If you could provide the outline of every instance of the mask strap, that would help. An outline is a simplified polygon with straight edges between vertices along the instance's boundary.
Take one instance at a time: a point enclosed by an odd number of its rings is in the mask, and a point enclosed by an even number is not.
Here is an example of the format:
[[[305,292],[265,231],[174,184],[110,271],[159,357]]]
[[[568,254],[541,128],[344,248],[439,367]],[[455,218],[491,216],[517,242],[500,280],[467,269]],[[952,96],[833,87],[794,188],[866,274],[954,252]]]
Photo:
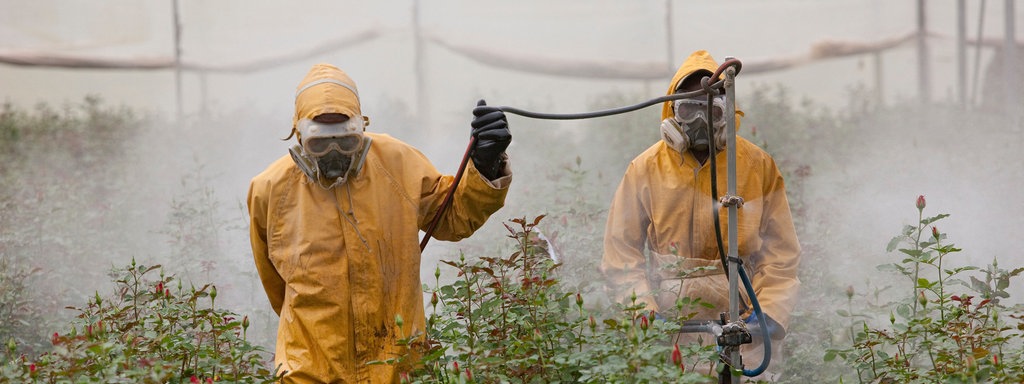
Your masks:
[[[372,137],[364,136],[365,144],[364,142],[364,147],[360,154],[358,159],[356,159],[357,163],[354,169],[356,175],[360,172],[365,162],[366,156],[369,151],[372,141]]]

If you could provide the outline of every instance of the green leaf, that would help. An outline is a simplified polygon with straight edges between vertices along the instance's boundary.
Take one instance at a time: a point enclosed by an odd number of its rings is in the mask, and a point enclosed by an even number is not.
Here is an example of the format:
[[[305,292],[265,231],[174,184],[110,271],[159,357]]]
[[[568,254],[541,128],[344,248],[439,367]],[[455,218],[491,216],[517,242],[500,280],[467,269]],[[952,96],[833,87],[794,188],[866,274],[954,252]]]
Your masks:
[[[918,278],[916,288],[930,289],[937,284],[937,282],[933,282],[925,278]]]
[[[828,362],[833,361],[835,358],[837,354],[836,350],[830,349],[828,350],[827,350],[824,356],[823,361]]]
[[[932,217],[926,218],[921,221],[921,224],[925,226],[950,216],[949,214],[939,214],[939,215]]]
[[[893,237],[889,242],[886,248],[886,252],[891,252],[896,249],[896,248],[904,238],[905,237],[899,236],[895,237]]]
[[[898,304],[896,310],[897,314],[904,318],[911,318],[911,308],[909,305],[905,304]]]
[[[996,289],[1000,290],[1004,290],[1009,287],[1009,277],[1005,275],[999,277],[996,279]]]
[[[901,248],[899,251],[910,256],[915,257],[919,257],[924,254],[922,250]]]
[[[912,234],[917,231],[917,227],[916,227],[912,225],[904,225],[903,228],[903,236],[908,236],[908,237]]]

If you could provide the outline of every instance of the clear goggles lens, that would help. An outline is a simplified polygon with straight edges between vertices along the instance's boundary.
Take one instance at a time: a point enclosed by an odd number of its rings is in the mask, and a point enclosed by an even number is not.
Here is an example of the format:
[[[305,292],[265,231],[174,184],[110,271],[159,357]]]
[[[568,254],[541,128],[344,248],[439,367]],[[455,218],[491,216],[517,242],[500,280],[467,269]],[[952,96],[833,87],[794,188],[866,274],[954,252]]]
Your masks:
[[[321,123],[306,119],[300,121],[297,127],[303,139],[303,145],[306,152],[314,156],[321,156],[332,150],[348,155],[358,151],[362,145],[364,122],[362,118],[353,118],[340,123]]]
[[[724,97],[720,96],[713,99],[712,115],[710,120],[707,116],[708,111],[706,98],[688,99],[679,99],[674,101],[674,112],[677,119],[684,123],[690,123],[701,117],[717,124],[724,121],[724,116],[725,102]]]
[[[342,154],[349,155],[355,153],[360,149],[362,141],[362,134],[356,133],[341,136],[329,137],[318,137],[310,138],[305,140],[305,148],[308,153],[315,156],[322,156],[334,149]]]

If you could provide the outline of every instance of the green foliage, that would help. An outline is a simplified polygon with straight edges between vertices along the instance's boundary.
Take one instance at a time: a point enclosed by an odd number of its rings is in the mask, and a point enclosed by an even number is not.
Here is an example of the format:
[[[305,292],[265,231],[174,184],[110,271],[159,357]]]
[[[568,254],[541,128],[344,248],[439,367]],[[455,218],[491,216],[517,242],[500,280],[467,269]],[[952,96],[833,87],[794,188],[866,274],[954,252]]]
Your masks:
[[[221,307],[241,291],[252,307],[266,307],[251,267],[225,270],[225,264],[247,258],[221,257],[233,236],[223,234],[230,226],[205,174],[209,159],[197,158],[196,171],[182,176],[180,188],[162,188],[155,180],[175,180],[176,162],[183,152],[180,140],[201,155],[221,152],[215,146],[234,138],[235,131],[170,125],[155,129],[159,139],[142,141],[139,134],[149,123],[128,110],[104,107],[97,97],[62,107],[40,105],[28,113],[4,104],[0,112],[0,341],[6,344],[0,382],[28,382],[34,364],[37,380],[72,364],[85,382],[92,364],[111,382],[187,381],[182,365],[203,378],[230,368],[212,357],[231,348],[214,346],[209,341],[238,338],[236,320],[217,321],[233,314],[200,305],[193,317],[189,302],[205,304],[211,288],[177,289],[166,302],[179,313],[156,316],[167,322],[176,315],[180,324],[201,324],[201,328],[174,328],[169,339],[154,333],[157,298],[127,292],[97,301],[94,286],[104,282],[96,269],[141,253],[139,245],[159,244],[175,262],[172,272],[184,279],[190,272],[247,277],[254,285],[234,289],[221,280]],[[832,270],[834,259],[857,253],[840,241],[844,191],[861,187],[858,179],[830,188],[831,201],[807,192],[812,176],[840,174],[848,168],[846,161],[863,157],[864,141],[884,130],[886,140],[927,148],[951,136],[926,122],[951,122],[949,126],[1004,126],[996,117],[944,107],[933,110],[905,105],[887,109],[861,90],[854,93],[847,111],[833,113],[806,100],[794,104],[784,86],[754,88],[754,96],[738,102],[746,114],[739,133],[772,153],[783,172],[804,255],[799,276],[805,286],[786,336],[785,382],[890,381],[959,381],[1020,382],[1021,310],[1005,305],[1010,279],[1022,271],[1000,269],[996,263],[983,268],[950,268],[947,258],[958,253],[942,232],[936,240],[928,229],[944,217],[922,218],[892,243],[901,260],[884,268],[899,275],[909,295],[890,303],[891,286],[863,294],[848,291],[845,309],[832,308],[844,289]],[[548,382],[699,382],[706,379],[689,366],[680,377],[669,335],[679,319],[651,321],[640,306],[604,308],[602,295],[594,294],[608,199],[629,160],[657,141],[658,111],[647,111],[585,121],[558,131],[547,121],[519,120],[517,138],[515,168],[541,171],[512,184],[522,192],[508,195],[511,203],[523,198],[533,205],[513,209],[548,213],[543,221],[520,220],[508,229],[518,247],[511,257],[466,257],[447,264],[461,274],[453,283],[428,289],[434,303],[428,332],[405,340],[422,352],[425,364],[405,378],[418,382],[517,381]],[[277,318],[272,311],[249,311],[251,327],[242,329],[241,341],[274,334]],[[93,305],[78,309],[81,317],[52,343],[50,330],[59,329],[60,306],[88,301]],[[646,97],[612,92],[588,105],[591,110],[631,104]],[[1013,130],[986,130],[987,142],[1011,145],[1020,139]],[[713,360],[713,352],[680,344],[680,355],[696,362]],[[404,127],[409,114],[390,115],[393,122],[374,120],[374,127]],[[916,131],[889,128],[920,125],[932,129],[931,134],[913,138]],[[977,161],[984,151],[960,151],[958,161]],[[123,329],[141,336],[128,343],[115,336]],[[1016,160],[1008,157],[999,168],[1009,176]],[[165,292],[171,280],[162,278],[140,284],[139,289],[164,281]],[[156,231],[144,224],[154,217],[165,225]],[[143,359],[158,373],[141,376]],[[153,232],[169,236],[169,242],[151,241]],[[136,305],[145,321],[131,325]],[[95,341],[82,336],[92,324]],[[240,124],[235,115],[221,124]]]
[[[103,271],[82,267],[82,261],[87,260],[101,267],[114,258],[128,259],[127,247],[136,239],[129,233],[111,230],[112,225],[125,219],[131,212],[128,203],[135,186],[125,182],[123,157],[141,120],[128,109],[105,107],[98,97],[91,96],[78,103],[57,108],[42,103],[29,112],[5,103],[0,109],[0,258],[5,264],[0,270],[0,310],[5,318],[0,323],[0,336],[13,337],[23,349],[32,350],[49,344],[46,330],[60,323],[58,312],[62,306],[84,299],[94,291],[92,284]],[[58,280],[48,276],[62,276]]]
[[[772,154],[776,161],[784,164],[797,161],[806,162],[818,159],[817,153],[807,153],[807,151],[829,151],[833,148],[808,144],[826,141],[843,141],[845,137],[852,136],[853,131],[847,127],[844,120],[828,109],[815,103],[809,99],[802,99],[798,105],[794,106],[788,89],[782,85],[777,84],[773,86],[754,86],[750,99],[737,101],[738,108],[744,112],[738,134],[750,140]],[[827,160],[824,155],[821,160]],[[792,170],[797,167],[790,168],[785,170]]]
[[[546,215],[547,220],[531,230],[539,242],[544,243],[544,249],[552,259],[561,265],[555,272],[561,284],[571,287],[576,291],[587,294],[600,285],[602,277],[596,273],[600,258],[594,255],[600,255],[603,249],[603,243],[593,239],[601,239],[604,234],[607,211],[606,203],[596,201],[590,192],[596,188],[596,182],[589,171],[582,166],[582,159],[578,156],[574,163],[549,172],[547,178],[556,189],[546,197],[551,205]]]
[[[873,324],[871,320],[876,317],[871,313],[855,313],[853,305],[854,292],[851,286],[847,294],[850,309],[837,313],[849,319],[849,332],[853,344],[827,350],[824,359],[828,361],[840,359],[854,369],[859,382],[897,382],[902,383],[971,382],[1016,383],[1024,381],[1024,308],[1004,305],[1000,300],[1008,297],[1009,279],[1024,273],[1024,268],[1000,269],[996,261],[984,269],[971,266],[950,268],[943,265],[946,258],[960,252],[934,224],[949,215],[924,216],[925,202],[922,195],[917,204],[919,214],[918,225],[905,227],[888,245],[888,251],[898,251],[903,257],[900,262],[882,265],[879,269],[896,272],[906,278],[910,294],[897,301],[873,308],[887,310],[888,324]]]
[[[181,191],[172,197],[169,213],[163,229],[160,233],[166,235],[170,252],[169,259],[177,261],[174,273],[185,275],[197,272],[204,272],[206,280],[210,278],[210,273],[216,268],[216,261],[210,255],[222,255],[220,236],[229,226],[222,214],[220,204],[210,183],[204,172],[202,165],[197,165],[195,169],[181,178]]]
[[[656,106],[636,112],[579,121],[560,127],[550,121],[529,119],[515,122],[518,131],[544,133],[515,136],[518,150],[514,165],[515,169],[539,170],[539,174],[514,182],[512,188],[521,188],[521,192],[509,194],[507,206],[519,212],[544,212],[546,219],[532,230],[539,239],[548,243],[549,252],[561,265],[555,272],[560,282],[586,295],[601,285],[602,276],[597,272],[602,251],[608,204],[629,161],[659,140],[660,108]],[[634,104],[649,97],[638,93],[626,93],[616,90],[601,94],[586,103],[586,110],[593,111],[604,110]],[[546,106],[536,106],[535,110],[544,110]]]
[[[0,170],[7,171],[22,166],[25,161],[33,159],[32,152],[46,150],[48,156],[56,156],[53,160],[60,160],[65,156],[74,159],[79,167],[93,167],[119,153],[124,149],[121,141],[139,119],[131,110],[123,108],[106,108],[98,96],[88,96],[78,105],[67,105],[58,110],[46,104],[39,104],[32,113],[18,109],[9,103],[4,104],[0,110],[0,146],[13,162],[0,165]]]
[[[457,280],[447,285],[437,284],[430,292],[431,314],[427,321],[427,335],[413,335],[402,341],[423,357],[420,368],[404,377],[404,381],[455,383],[471,381],[540,383],[563,382],[670,382],[693,383],[710,381],[708,376],[685,370],[683,359],[703,361],[716,358],[711,348],[677,348],[670,340],[681,325],[674,320],[656,319],[639,304],[626,307],[618,306],[603,320],[600,312],[585,305],[582,293],[566,291],[554,272],[561,266],[549,258],[548,242],[539,241],[534,230],[544,217],[540,216],[529,222],[526,218],[513,219],[505,226],[516,245],[514,252],[507,257],[481,257],[475,261],[468,261],[463,254],[458,261],[442,261],[457,271]],[[441,275],[439,267],[434,277]]]
[[[217,291],[213,285],[183,287],[180,280],[164,275],[159,265],[149,266],[137,264],[133,258],[131,265],[112,272],[116,285],[113,296],[102,297],[97,293],[83,308],[72,308],[78,313],[69,330],[52,334],[52,350],[31,358],[17,352],[17,343],[11,342],[0,360],[0,382],[35,382],[46,383],[69,382],[126,383],[209,382],[271,383],[276,379],[267,366],[267,354],[263,349],[248,342],[246,333],[249,326],[249,319],[215,306]],[[159,279],[149,276],[160,270]]]
[[[14,316],[0,323],[2,342],[14,337],[21,352],[30,355],[50,347],[52,331],[71,320],[72,313],[62,308],[82,303],[110,287],[105,272],[111,265],[123,265],[134,255],[150,255],[183,281],[207,281],[217,275],[222,298],[219,302],[232,308],[245,308],[251,319],[250,339],[265,345],[272,341],[277,318],[262,296],[250,294],[260,286],[250,259],[236,256],[233,245],[249,251],[245,232],[228,232],[247,225],[244,209],[225,210],[213,187],[222,177],[200,155],[217,152],[196,149],[213,141],[224,142],[223,130],[210,130],[163,122],[141,116],[129,109],[106,106],[98,97],[88,97],[83,101],[55,107],[43,103],[32,109],[18,109],[9,104],[0,107],[0,203],[0,259],[7,263],[0,271],[0,315]],[[197,151],[195,166],[183,170],[176,159],[191,151]]]
[[[29,269],[16,265],[6,258],[0,258],[0,323],[5,325],[0,327],[0,341],[10,341],[33,349],[39,346],[38,338],[32,337],[32,332],[25,332],[25,330],[34,330],[38,324],[42,324],[40,314],[34,311],[26,282],[30,276],[39,273],[39,269]]]

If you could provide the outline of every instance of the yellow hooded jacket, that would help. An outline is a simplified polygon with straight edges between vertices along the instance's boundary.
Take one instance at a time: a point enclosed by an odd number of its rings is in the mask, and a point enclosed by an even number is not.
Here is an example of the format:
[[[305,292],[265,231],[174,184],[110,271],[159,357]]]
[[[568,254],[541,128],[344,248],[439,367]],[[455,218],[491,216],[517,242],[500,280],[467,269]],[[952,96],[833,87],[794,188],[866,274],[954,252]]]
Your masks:
[[[271,305],[280,317],[275,353],[275,365],[279,365],[285,383],[386,383],[398,381],[398,372],[408,367],[364,364],[394,358],[406,352],[395,345],[397,339],[426,331],[420,276],[419,231],[427,227],[453,182],[453,176],[443,175],[416,149],[387,135],[366,133],[373,140],[360,168],[343,184],[327,191],[309,179],[286,154],[252,179],[248,196],[251,242],[255,263]],[[449,207],[433,235],[436,239],[453,241],[470,236],[491,214],[503,206],[511,176],[507,166],[501,178],[487,182],[470,163]],[[326,64],[316,64],[297,89],[295,122],[325,113],[344,113],[352,118],[362,117],[355,84],[343,71]],[[400,330],[395,323],[397,314],[405,321]],[[307,85],[325,79],[330,79],[304,89]]]
[[[678,278],[678,271],[670,267],[681,264],[688,268],[713,264],[721,271],[714,230],[709,161],[701,165],[690,151],[678,152],[660,140],[634,159],[629,165],[613,199],[608,215],[601,268],[620,300],[635,294],[650,310],[673,309],[674,301],[655,299],[658,287],[653,287],[651,281]],[[772,157],[752,143],[737,136],[737,194],[746,201],[739,210],[738,231],[739,255],[745,260],[755,292],[764,312],[785,328],[788,324],[800,283],[797,277],[800,250],[793,223],[782,177]],[[720,274],[713,284],[698,284],[680,296],[698,297],[717,306],[714,313],[727,311],[728,280]],[[667,93],[671,95],[686,76],[700,69],[713,73],[719,67],[706,51],[697,51],[682,64],[673,78]],[[727,191],[727,152],[721,150],[716,156],[718,189],[720,196]],[[723,239],[728,239],[728,209],[719,211]],[[666,102],[662,114],[663,120],[672,116],[671,102]],[[651,251],[650,264],[645,260],[645,246]],[[737,111],[737,126],[742,113]]]

